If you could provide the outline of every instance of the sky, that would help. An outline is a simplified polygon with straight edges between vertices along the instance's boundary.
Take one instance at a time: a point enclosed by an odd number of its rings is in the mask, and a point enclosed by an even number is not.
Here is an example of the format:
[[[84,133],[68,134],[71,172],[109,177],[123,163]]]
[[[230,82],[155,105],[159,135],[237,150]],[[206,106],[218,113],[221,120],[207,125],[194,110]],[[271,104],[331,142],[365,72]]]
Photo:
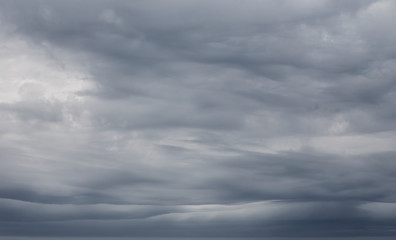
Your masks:
[[[396,236],[396,31],[396,0],[250,0],[246,1],[228,0],[0,0],[0,237],[68,237],[75,240],[84,237],[292,237],[331,237],[339,239],[365,236],[371,239]]]

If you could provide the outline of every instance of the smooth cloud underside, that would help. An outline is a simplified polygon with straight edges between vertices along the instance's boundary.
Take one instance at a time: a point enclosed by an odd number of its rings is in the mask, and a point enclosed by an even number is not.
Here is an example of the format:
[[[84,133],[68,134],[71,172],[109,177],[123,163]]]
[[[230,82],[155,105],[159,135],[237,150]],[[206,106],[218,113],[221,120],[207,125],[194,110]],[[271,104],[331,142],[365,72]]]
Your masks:
[[[394,236],[396,220],[396,151],[396,64],[395,2],[388,0],[329,1],[321,0],[271,0],[242,2],[233,0],[99,1],[0,1],[0,164],[0,236],[220,236],[249,237],[274,236]]]

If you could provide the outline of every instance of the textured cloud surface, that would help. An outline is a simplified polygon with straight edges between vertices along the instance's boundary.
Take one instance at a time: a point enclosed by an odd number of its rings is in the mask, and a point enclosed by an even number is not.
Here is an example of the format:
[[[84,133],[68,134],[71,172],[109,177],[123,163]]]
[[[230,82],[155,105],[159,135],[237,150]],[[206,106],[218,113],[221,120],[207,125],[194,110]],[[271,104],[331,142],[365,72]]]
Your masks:
[[[0,4],[0,236],[71,236],[232,237],[297,236],[303,237],[396,236],[396,33],[394,29],[396,2],[389,0],[283,0],[243,1],[226,0],[98,1],[2,0]]]

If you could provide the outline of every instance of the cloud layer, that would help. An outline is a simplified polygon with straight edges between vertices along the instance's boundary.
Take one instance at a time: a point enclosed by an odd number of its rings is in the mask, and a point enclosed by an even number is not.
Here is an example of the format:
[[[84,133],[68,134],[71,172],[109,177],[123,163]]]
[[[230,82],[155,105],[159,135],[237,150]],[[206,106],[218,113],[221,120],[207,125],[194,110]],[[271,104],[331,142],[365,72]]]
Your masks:
[[[0,85],[2,90],[0,94],[0,236],[177,236],[210,237],[314,236],[331,237],[366,236],[394,236],[396,220],[395,163],[396,86],[394,16],[396,4],[389,0],[330,1],[318,0],[212,1],[175,0],[157,1],[10,1],[0,1]]]

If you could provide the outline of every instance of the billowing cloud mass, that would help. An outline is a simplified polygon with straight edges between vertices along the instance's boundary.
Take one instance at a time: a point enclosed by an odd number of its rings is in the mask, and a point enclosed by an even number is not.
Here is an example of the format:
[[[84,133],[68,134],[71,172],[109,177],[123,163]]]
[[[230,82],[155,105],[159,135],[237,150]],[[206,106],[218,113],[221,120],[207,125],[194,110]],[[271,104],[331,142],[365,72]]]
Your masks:
[[[394,30],[396,2],[391,0],[251,0],[247,1],[227,0],[103,0],[99,1],[1,0],[0,9],[0,236],[28,236],[201,237],[307,237],[396,236],[396,34]]]

